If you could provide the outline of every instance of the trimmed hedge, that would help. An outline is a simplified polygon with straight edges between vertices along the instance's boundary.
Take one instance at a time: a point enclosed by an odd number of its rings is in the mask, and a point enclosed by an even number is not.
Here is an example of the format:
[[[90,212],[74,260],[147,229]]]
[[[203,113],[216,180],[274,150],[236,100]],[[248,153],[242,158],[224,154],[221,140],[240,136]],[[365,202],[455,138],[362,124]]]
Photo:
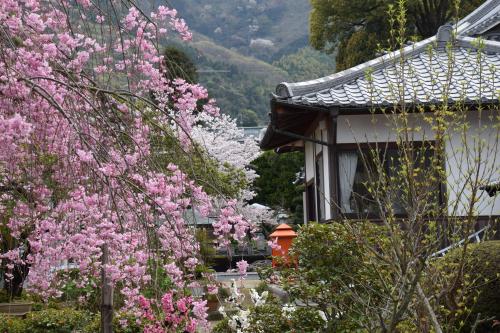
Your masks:
[[[493,327],[494,320],[500,320],[500,241],[488,241],[477,244],[470,244],[466,259],[465,276],[465,283],[459,288],[470,288],[464,299],[458,301],[463,303],[462,307],[465,311],[453,309],[443,300],[440,302],[443,306],[444,311],[448,311],[444,316],[455,316],[454,325],[461,333],[470,332],[479,315],[480,320],[491,319],[478,324],[475,333],[500,332],[500,327]],[[457,248],[449,253],[438,261],[436,267],[443,276],[448,276],[457,271],[458,263],[462,254],[462,248]]]
[[[90,313],[68,308],[64,309],[48,309],[40,311],[35,311],[28,313],[24,319],[22,318],[7,316],[4,315],[0,316],[0,333],[71,333],[77,330],[82,330],[93,321],[93,317]]]
[[[45,310],[29,312],[24,318],[8,316],[0,314],[0,333],[73,333],[77,332],[82,333],[95,333],[100,331],[100,316],[97,314],[93,314],[87,311],[82,311],[70,308],[55,309],[51,308]],[[114,318],[113,322],[114,326],[114,332],[119,333],[142,333],[144,328],[134,322],[136,318],[128,317],[122,314],[117,314]],[[124,328],[120,324],[120,320],[127,320],[128,324]]]

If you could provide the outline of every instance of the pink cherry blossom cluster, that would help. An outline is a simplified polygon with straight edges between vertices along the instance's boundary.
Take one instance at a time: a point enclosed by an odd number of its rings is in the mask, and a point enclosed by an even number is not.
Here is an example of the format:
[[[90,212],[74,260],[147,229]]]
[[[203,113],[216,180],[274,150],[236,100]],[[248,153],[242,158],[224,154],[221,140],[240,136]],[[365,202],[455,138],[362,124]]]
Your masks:
[[[29,268],[29,289],[45,298],[60,296],[64,286],[71,281],[81,288],[88,286],[98,289],[101,273],[125,296],[125,310],[141,309],[143,317],[149,319],[146,303],[139,305],[144,288],[153,284],[152,267],[162,267],[174,283],[174,294],[186,287],[199,258],[199,247],[183,216],[190,209],[196,209],[205,217],[211,212],[213,199],[173,164],[161,165],[153,159],[153,147],[150,143],[152,127],[176,134],[187,148],[200,111],[199,103],[208,99],[208,93],[203,87],[180,80],[167,80],[162,72],[163,58],[157,46],[169,31],[177,32],[185,41],[191,37],[184,21],[176,16],[176,10],[161,7],[147,17],[130,1],[110,0],[100,7],[101,2],[53,0],[0,0],[0,216],[6,223],[13,245],[0,251],[0,265],[10,280],[20,267]],[[180,296],[175,299],[174,311],[165,311],[151,328],[165,331],[167,325],[185,325],[184,329],[192,333],[204,320],[204,303]],[[221,239],[233,238],[241,242],[252,227],[238,212],[234,201],[221,210],[221,218],[215,227]],[[214,117],[219,112],[213,100],[205,103],[202,111]],[[110,255],[103,264],[104,247]]]
[[[167,292],[161,298],[160,302],[141,296],[138,298],[140,317],[144,322],[145,329],[144,330],[145,333],[164,333],[166,327],[168,332],[178,332],[179,329],[185,332],[192,333],[196,332],[198,328],[207,328],[207,316],[206,312],[208,308],[206,307],[207,301],[199,301],[195,300],[190,296],[183,296],[179,297],[172,292]],[[160,311],[153,309],[158,308]]]
[[[243,277],[246,276],[248,267],[249,266],[248,262],[244,260],[239,260],[241,261],[238,261],[236,265],[237,265],[238,270],[239,274]]]
[[[218,219],[214,224],[213,222],[214,233],[218,238],[220,246],[228,246],[232,239],[240,243],[244,242],[252,228],[251,224],[241,215],[237,213],[237,201],[235,200],[228,201],[226,206],[220,209],[220,214]]]

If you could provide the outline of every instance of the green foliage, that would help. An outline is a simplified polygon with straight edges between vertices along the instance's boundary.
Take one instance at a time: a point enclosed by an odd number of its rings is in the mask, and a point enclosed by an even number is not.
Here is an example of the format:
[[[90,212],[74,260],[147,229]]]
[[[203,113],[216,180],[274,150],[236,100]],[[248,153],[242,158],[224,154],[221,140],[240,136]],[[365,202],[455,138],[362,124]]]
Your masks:
[[[379,279],[379,274],[387,273],[382,263],[377,261],[368,247],[376,245],[382,250],[385,238],[381,228],[369,222],[357,222],[349,228],[340,223],[325,224],[311,223],[300,228],[298,236],[294,241],[290,254],[297,259],[297,267],[283,269],[281,273],[282,283],[292,300],[298,299],[305,303],[316,303],[310,308],[322,310],[327,315],[330,330],[342,332],[347,332],[363,328],[358,324],[364,320],[369,321],[362,312],[364,299],[370,300],[371,306],[376,306],[380,299],[382,294],[387,291]],[[363,242],[359,241],[362,236]]]
[[[70,308],[53,309],[52,308],[43,310],[30,312],[23,318],[10,316],[0,315],[0,333],[72,333],[76,332],[89,333],[95,333],[100,331],[100,315],[89,312],[77,310]],[[143,333],[143,327],[137,324],[135,317],[122,313],[118,313],[113,319],[114,333]],[[127,324],[123,326],[119,323],[125,320]]]
[[[172,289],[173,283],[171,279],[166,272],[164,268],[160,265],[155,265],[151,264],[148,269],[151,276],[156,276],[157,280],[156,285],[151,285],[144,289],[143,293],[142,293],[145,297],[149,298],[153,298],[160,294],[161,294]]]
[[[144,327],[136,322],[136,318],[130,315],[123,313],[119,313],[113,317],[113,331],[116,333],[141,333],[144,331]],[[100,315],[95,315],[92,322],[85,326],[81,333],[93,333],[100,332]],[[122,325],[123,320],[127,324]]]
[[[428,286],[432,286],[436,290],[446,290],[436,299],[440,310],[438,314],[450,329],[448,331],[460,330],[462,332],[469,332],[477,319],[486,320],[477,326],[476,332],[491,332],[493,320],[500,320],[500,241],[487,241],[479,244],[469,244],[465,257],[463,270],[461,267],[463,248],[457,248],[433,263],[434,274],[429,276]]]
[[[164,63],[166,70],[166,76],[170,79],[181,78],[187,81],[187,82],[194,83],[198,81],[198,78],[196,66],[188,54],[181,49],[174,46],[169,46],[165,48],[163,53],[165,58],[164,59]]]
[[[0,290],[0,303],[3,303],[10,302],[12,298],[8,291],[4,289]]]
[[[29,312],[24,319],[20,318],[4,316],[0,316],[0,332],[15,333],[71,333],[75,331],[81,331],[94,320],[94,315],[88,312],[75,310],[68,308],[58,310],[56,309],[48,309],[40,311]]]
[[[254,183],[255,188],[257,195],[254,201],[272,207],[282,207],[292,213],[296,222],[302,222],[302,193],[303,189],[299,186],[292,184],[296,177],[296,173],[300,171],[304,164],[304,158],[302,153],[297,152],[282,154],[277,154],[272,151],[267,151],[251,163],[259,176]]]
[[[229,324],[229,320],[226,318],[217,323],[212,329],[212,333],[231,333],[233,332],[230,327]]]
[[[5,333],[28,333],[27,328],[25,322],[22,318],[0,314],[0,332]]]
[[[274,65],[285,70],[293,81],[301,81],[314,79],[329,75],[335,72],[335,60],[332,56],[321,53],[309,47],[305,47],[292,54],[285,55],[277,61],[273,62]]]
[[[288,322],[283,315],[282,310],[282,305],[276,299],[272,299],[267,301],[264,305],[255,307],[250,310],[249,320],[250,322],[250,326],[254,332],[269,333],[284,332],[288,332],[290,327]]]
[[[377,51],[377,43],[384,47],[390,46],[388,40],[391,34],[391,19],[388,13],[390,4],[395,7],[399,1],[389,0],[311,0],[312,8],[310,19],[310,42],[313,47],[319,50],[325,50],[331,53],[338,51],[337,59],[337,70],[346,69],[373,58]],[[420,38],[426,38],[437,33],[439,27],[457,15],[453,0],[439,0],[435,1],[421,0],[406,1],[407,16],[405,26],[407,35],[402,37],[407,39],[414,35]],[[469,0],[460,2],[461,6],[458,15],[462,17],[482,3],[482,0]]]
[[[34,333],[51,332],[57,333],[72,332],[77,329],[81,329],[93,319],[92,314],[82,311],[67,308],[62,310],[50,309],[36,312],[32,312],[28,314],[25,320],[26,322],[27,331]]]
[[[361,30],[353,33],[348,40],[342,40],[338,48],[337,58],[337,65],[339,69],[346,69],[369,60],[373,58],[377,49],[379,41],[377,34]]]
[[[358,38],[362,31],[376,35],[375,40],[382,41],[387,40],[389,27],[386,13],[388,1],[370,0],[355,0],[351,1],[331,0],[311,0],[312,9],[310,17],[310,44],[316,49],[321,50],[325,50],[332,53],[338,48],[337,63],[337,70],[342,70],[358,64],[345,61],[347,57],[360,62],[368,60],[375,55],[376,49],[370,48],[371,45],[367,45],[363,51],[365,41]],[[357,50],[362,51],[363,55],[352,55]],[[356,42],[349,40],[352,38],[356,39]],[[362,45],[356,45],[361,40]],[[355,49],[347,48],[349,46]]]
[[[217,295],[219,299],[223,301],[225,300],[231,295],[229,289],[223,287],[219,287],[218,290],[218,295]]]
[[[290,317],[290,321],[289,326],[296,332],[322,332],[325,325],[324,320],[320,316],[318,311],[314,309],[303,307],[298,307],[293,313]]]
[[[85,309],[96,313],[99,309],[100,301],[100,289],[98,288],[92,287],[92,284],[97,285],[101,282],[95,278],[91,279],[91,282],[82,287],[77,285],[76,281],[79,280],[80,271],[77,269],[72,269],[70,270],[62,270],[58,273],[63,281],[67,281],[67,283],[62,286],[61,290],[63,294],[58,301],[67,302],[72,302],[77,303],[80,297],[84,297],[86,300],[85,305]],[[116,293],[114,298],[121,296],[120,293]],[[42,299],[37,299],[35,300],[41,303]],[[57,307],[57,302],[53,305]]]
[[[297,307],[293,305],[284,305],[277,299],[269,295],[267,301],[262,305],[251,307],[248,315],[250,329],[244,332],[259,332],[263,333],[288,332],[306,332],[310,333],[319,332],[324,332],[325,322],[321,317],[317,309],[302,307]]]
[[[268,285],[265,280],[262,280],[257,286],[255,289],[259,294],[261,294],[266,291],[269,291],[269,289]]]
[[[216,254],[216,250],[214,245],[208,234],[207,230],[203,228],[197,228],[195,235],[196,239],[200,247],[199,253],[204,264],[210,267],[212,258]]]
[[[257,126],[259,122],[258,116],[255,112],[255,111],[248,109],[242,109],[240,112],[239,116],[237,119],[238,121],[238,125],[246,127],[250,127]]]

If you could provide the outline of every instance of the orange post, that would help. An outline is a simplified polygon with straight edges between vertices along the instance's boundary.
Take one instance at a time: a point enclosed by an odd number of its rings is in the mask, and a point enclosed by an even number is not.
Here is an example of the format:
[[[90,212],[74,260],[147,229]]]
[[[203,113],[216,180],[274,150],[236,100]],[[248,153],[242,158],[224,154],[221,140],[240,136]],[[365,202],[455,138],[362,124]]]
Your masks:
[[[293,240],[297,235],[289,225],[285,224],[280,224],[270,236],[271,240],[276,242],[280,248],[275,249],[274,247],[272,250],[272,254],[273,258],[272,262],[272,266],[276,268],[277,262],[276,258],[281,257],[286,264],[289,261],[288,252]]]

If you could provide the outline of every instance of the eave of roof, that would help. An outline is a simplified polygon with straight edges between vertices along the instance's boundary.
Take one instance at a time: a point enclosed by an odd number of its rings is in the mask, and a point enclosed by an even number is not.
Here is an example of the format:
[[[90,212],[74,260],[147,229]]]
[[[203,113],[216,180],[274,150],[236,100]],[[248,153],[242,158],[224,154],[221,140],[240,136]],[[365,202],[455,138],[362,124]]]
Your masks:
[[[455,34],[457,42],[463,47],[474,47],[472,41],[469,37],[476,35],[479,29],[487,29],[496,22],[490,22],[496,18],[500,18],[500,0],[488,0],[475,10],[453,26],[449,24],[444,25],[440,28],[435,36],[426,39],[403,48],[340,72],[321,78],[300,82],[281,82],[276,88],[276,94],[283,99],[306,95],[311,93],[325,90],[351,81],[360,75],[364,75],[367,70],[376,71],[403,57],[407,58],[419,53],[424,52],[429,46],[440,47],[445,47]],[[485,42],[485,47],[488,48],[487,52],[500,52],[500,43]]]
[[[448,24],[441,27],[435,36],[413,44],[338,73],[314,80],[293,83],[283,82],[276,87],[276,94],[271,97],[271,121],[261,143],[263,149],[277,148],[295,140],[277,132],[276,123],[273,119],[278,104],[287,107],[311,108],[315,112],[319,110],[327,111],[336,108],[349,110],[356,109],[390,108],[402,103],[409,105],[417,104],[421,106],[443,103],[453,104],[457,102],[457,98],[441,99],[434,97],[406,101],[406,90],[401,101],[394,98],[394,102],[383,100],[379,103],[366,99],[360,103],[347,101],[347,102],[336,101],[328,96],[329,91],[339,87],[346,90],[346,96],[354,96],[359,95],[358,87],[350,87],[349,84],[366,77],[367,72],[373,73],[387,69],[391,65],[397,64],[400,59],[409,59],[420,56],[430,49],[444,53],[451,43],[456,50],[479,50],[486,55],[495,55],[494,59],[488,61],[500,69],[500,42],[483,40],[479,43],[477,38],[471,38],[478,33],[499,23],[494,21],[500,17],[500,0],[488,0],[482,5],[455,25]],[[498,104],[498,93],[489,91],[488,95],[469,96],[459,101],[471,105],[481,103]],[[308,96],[319,96],[320,98],[308,100]],[[495,81],[491,88],[495,90],[497,85]],[[472,81],[477,78],[473,74]],[[470,75],[464,77],[470,79]],[[322,94],[326,99],[321,98]],[[478,81],[483,82],[482,78]]]
[[[352,68],[321,79],[295,83],[282,83],[276,88],[280,94],[276,98],[292,104],[322,107],[388,107],[402,103],[423,105],[428,104],[462,102],[492,102],[498,99],[497,90],[500,90],[500,77],[497,81],[497,68],[500,68],[500,42],[485,40],[479,41],[475,38],[461,36],[454,40],[448,41],[452,34],[449,26],[441,29],[438,35],[399,51],[388,54]],[[448,61],[452,61],[458,65],[453,67],[452,71],[448,71]],[[449,88],[447,81],[450,75],[452,79]],[[478,53],[483,53],[478,64]],[[451,44],[452,52],[448,52]]]

